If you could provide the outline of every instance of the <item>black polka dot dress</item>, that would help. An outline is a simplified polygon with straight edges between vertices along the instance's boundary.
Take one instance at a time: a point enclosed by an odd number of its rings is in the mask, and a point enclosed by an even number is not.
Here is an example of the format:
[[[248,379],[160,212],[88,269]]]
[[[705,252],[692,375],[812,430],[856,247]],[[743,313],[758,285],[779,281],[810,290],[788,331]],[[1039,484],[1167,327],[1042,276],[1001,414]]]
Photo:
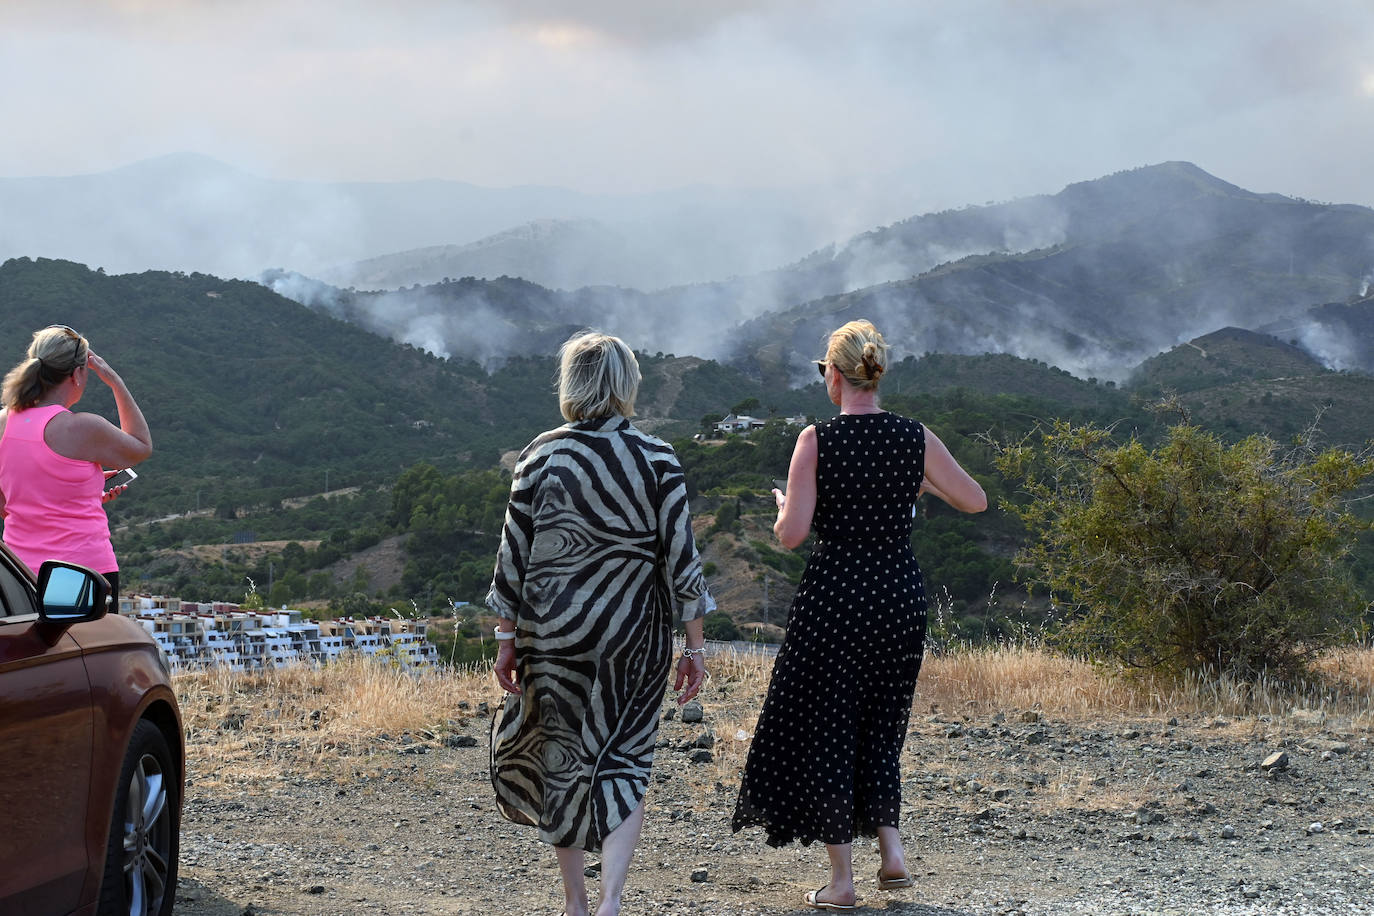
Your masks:
[[[900,804],[899,760],[921,662],[926,625],[926,600],[921,572],[911,550],[912,510],[924,472],[924,430],[919,422],[881,411],[873,414],[843,414],[817,425],[817,503],[813,519],[814,547],[789,613],[788,625],[746,762],[732,827],[763,826],[770,845],[852,842],[854,835],[874,836],[879,826],[897,826]]]

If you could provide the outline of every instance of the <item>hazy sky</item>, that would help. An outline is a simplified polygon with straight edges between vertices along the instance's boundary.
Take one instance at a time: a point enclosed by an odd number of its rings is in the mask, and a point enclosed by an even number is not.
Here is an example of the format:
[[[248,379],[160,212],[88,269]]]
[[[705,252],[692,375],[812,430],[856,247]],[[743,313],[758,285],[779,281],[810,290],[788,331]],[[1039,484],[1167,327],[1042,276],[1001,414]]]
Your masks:
[[[909,212],[1057,190],[1065,184],[1144,164],[1183,158],[1245,188],[1374,206],[1374,3],[1369,0],[886,0],[299,0],[4,0],[0,5],[0,176],[58,175],[101,170],[174,151],[198,151],[264,176],[309,179],[456,179],[488,186],[542,183],[592,191],[653,189],[689,185],[823,187],[859,198],[911,201]]]

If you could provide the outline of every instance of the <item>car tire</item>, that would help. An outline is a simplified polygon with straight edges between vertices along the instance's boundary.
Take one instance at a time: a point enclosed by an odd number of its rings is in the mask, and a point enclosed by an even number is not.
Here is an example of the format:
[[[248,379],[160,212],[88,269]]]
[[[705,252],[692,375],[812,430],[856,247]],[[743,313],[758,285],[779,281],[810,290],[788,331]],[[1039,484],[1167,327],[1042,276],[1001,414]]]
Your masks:
[[[110,828],[98,913],[102,916],[170,916],[175,898],[178,848],[178,817],[181,788],[172,754],[163,734],[151,721],[141,720],[134,729],[121,769]]]

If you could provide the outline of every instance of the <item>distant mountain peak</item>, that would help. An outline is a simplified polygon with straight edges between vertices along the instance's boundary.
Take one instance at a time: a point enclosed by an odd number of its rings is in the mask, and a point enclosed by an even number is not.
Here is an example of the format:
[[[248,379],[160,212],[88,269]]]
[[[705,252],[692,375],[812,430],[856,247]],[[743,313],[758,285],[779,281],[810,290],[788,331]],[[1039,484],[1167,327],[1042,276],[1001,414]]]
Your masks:
[[[152,174],[162,178],[173,177],[181,179],[193,179],[231,177],[243,178],[249,174],[210,156],[193,151],[183,151],[139,160],[111,170],[111,174],[134,175]]]
[[[1269,333],[1232,326],[1226,326],[1188,341],[1188,346],[1199,347],[1215,346],[1225,343],[1239,344],[1245,346],[1280,350],[1296,359],[1310,361],[1316,366],[1316,362],[1306,353],[1299,348]]]
[[[1107,176],[1068,185],[1061,194],[1072,197],[1082,194],[1100,195],[1105,193],[1118,192],[1158,194],[1167,190],[1188,193],[1200,191],[1232,197],[1256,198],[1260,195],[1220,179],[1189,161],[1173,160],[1118,172]]]
[[[512,240],[536,240],[552,239],[584,233],[593,233],[613,237],[619,237],[616,233],[600,221],[588,218],[544,218],[530,221],[468,244],[448,247],[460,250],[464,248],[485,246],[498,242]]]
[[[1320,361],[1300,347],[1268,334],[1231,326],[1227,326],[1192,339],[1144,361],[1135,371],[1136,384],[1154,384],[1182,392],[1231,382],[1237,379],[1320,375],[1327,371]]]
[[[400,288],[417,283],[424,285],[440,282],[443,278],[473,276],[492,278],[499,276],[521,277],[551,288],[573,288],[607,283],[606,277],[615,277],[616,255],[629,259],[630,243],[622,233],[603,222],[588,218],[546,218],[529,221],[469,243],[431,246],[402,251],[335,266],[322,272],[324,279],[337,284],[377,288]]]

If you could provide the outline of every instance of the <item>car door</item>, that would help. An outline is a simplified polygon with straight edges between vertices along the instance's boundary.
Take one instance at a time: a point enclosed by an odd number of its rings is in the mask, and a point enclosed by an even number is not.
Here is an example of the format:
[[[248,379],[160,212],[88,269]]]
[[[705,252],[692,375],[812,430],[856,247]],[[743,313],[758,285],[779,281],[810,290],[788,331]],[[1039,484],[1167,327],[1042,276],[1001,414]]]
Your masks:
[[[7,914],[66,913],[78,907],[87,872],[86,815],[91,772],[93,715],[91,691],[79,645],[64,631],[39,623],[34,590],[8,553],[0,549],[0,729],[0,888],[0,912]]]

